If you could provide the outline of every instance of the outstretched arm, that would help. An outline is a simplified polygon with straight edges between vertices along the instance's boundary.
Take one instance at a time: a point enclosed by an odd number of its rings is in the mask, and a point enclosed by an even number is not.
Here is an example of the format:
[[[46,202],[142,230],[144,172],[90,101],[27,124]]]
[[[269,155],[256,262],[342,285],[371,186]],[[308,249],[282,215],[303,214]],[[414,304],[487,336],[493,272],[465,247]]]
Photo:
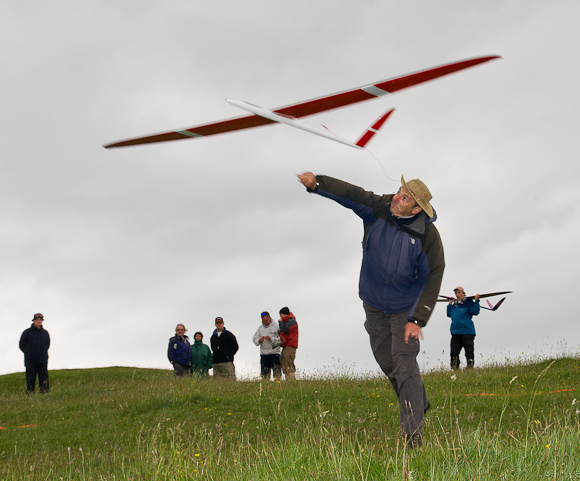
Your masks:
[[[302,174],[297,174],[297,176],[300,182],[306,187],[311,190],[315,190],[317,186],[316,178],[312,172],[305,172]]]
[[[334,178],[323,175],[316,176],[311,172],[306,172],[297,175],[299,181],[311,192],[328,198],[335,201],[344,207],[351,209],[356,214],[361,217],[366,225],[375,221],[375,209],[377,212],[383,209],[390,201],[393,195],[378,195],[362,188]]]

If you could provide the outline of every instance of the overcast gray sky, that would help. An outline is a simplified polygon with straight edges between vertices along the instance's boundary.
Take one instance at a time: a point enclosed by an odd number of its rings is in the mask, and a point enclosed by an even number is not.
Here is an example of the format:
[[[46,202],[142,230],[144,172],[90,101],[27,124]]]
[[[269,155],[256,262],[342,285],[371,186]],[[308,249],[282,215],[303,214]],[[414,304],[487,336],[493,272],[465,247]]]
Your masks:
[[[357,291],[363,225],[353,213],[328,200],[307,194],[294,175],[305,170],[331,175],[380,193],[394,192],[400,185],[391,179],[420,177],[431,189],[447,260],[442,290],[449,295],[459,283],[470,293],[514,290],[498,312],[482,312],[476,320],[476,363],[579,351],[580,325],[574,306],[580,260],[575,242],[580,236],[579,145],[580,5],[577,1],[431,2],[357,1],[229,2],[122,0],[113,2],[39,1],[0,3],[1,114],[0,236],[1,242],[0,373],[23,371],[23,357],[17,342],[35,312],[42,312],[52,339],[49,369],[100,367],[114,365],[169,368],[165,348],[177,322],[183,322],[191,334],[201,329],[207,342],[219,314],[241,344],[235,363],[244,376],[257,375],[259,354],[251,339],[260,322],[259,312],[289,306],[298,319],[301,334],[296,366],[305,373],[374,372],[376,368],[363,326],[364,315]],[[286,126],[271,126],[208,138],[112,150],[103,150],[102,145],[119,139],[186,127],[243,114],[223,100],[234,98],[273,108],[462,59],[494,54],[504,58],[384,98],[305,119],[312,127],[323,123],[353,141],[379,115],[391,107],[398,109],[369,146],[374,156]],[[425,369],[448,364],[450,334],[444,304],[439,304],[425,330],[420,363]]]

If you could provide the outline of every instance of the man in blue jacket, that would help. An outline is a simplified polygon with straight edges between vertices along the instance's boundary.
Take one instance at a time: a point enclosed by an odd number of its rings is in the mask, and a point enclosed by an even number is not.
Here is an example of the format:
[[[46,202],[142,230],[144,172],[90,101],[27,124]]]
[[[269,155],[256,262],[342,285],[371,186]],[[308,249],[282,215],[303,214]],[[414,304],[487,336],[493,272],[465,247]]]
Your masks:
[[[451,323],[450,330],[452,335],[450,348],[451,356],[451,369],[458,369],[460,364],[459,356],[462,349],[465,349],[467,368],[474,368],[474,339],[476,334],[472,316],[476,316],[480,313],[479,294],[475,295],[474,299],[465,297],[465,292],[463,287],[459,286],[453,290],[457,299],[450,299],[447,308],[447,316],[451,318]]]
[[[181,378],[188,374],[189,374],[192,363],[192,352],[188,337],[185,333],[188,331],[182,323],[177,324],[175,331],[176,333],[169,341],[167,354],[169,361],[174,366],[174,374],[176,378]]]
[[[47,367],[48,359],[48,350],[50,346],[50,337],[48,331],[45,330],[42,325],[44,318],[43,314],[39,313],[33,315],[32,325],[22,333],[19,345],[20,349],[24,354],[24,361],[26,368],[26,377],[27,393],[30,394],[34,393],[36,381],[38,375],[39,388],[41,393],[47,393],[49,390],[49,379]]]
[[[365,327],[369,335],[372,351],[377,362],[390,381],[400,401],[400,425],[401,433],[412,448],[422,446],[423,418],[429,405],[416,358],[420,350],[419,339],[436,303],[445,265],[442,242],[435,226],[436,215],[430,203],[431,195],[426,185],[418,179],[407,182],[402,178],[402,185],[396,194],[378,195],[342,181],[325,176],[315,176],[309,171],[297,176],[308,191],[329,198],[350,209],[362,219],[364,228],[363,257],[359,285],[359,293],[366,315]]]

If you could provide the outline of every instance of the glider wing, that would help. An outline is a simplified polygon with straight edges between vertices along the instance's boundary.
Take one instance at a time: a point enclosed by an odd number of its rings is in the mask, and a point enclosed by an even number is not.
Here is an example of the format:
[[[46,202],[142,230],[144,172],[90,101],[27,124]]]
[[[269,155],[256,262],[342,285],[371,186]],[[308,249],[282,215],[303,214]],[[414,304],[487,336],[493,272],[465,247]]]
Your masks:
[[[499,58],[499,56],[485,56],[451,63],[395,78],[381,81],[350,90],[329,95],[275,109],[271,112],[279,115],[298,118],[381,97],[479,64]],[[276,121],[256,115],[242,116],[187,128],[114,142],[103,146],[107,148],[114,148],[135,145],[203,137],[270,124]]]
[[[500,295],[512,293],[514,291],[501,291],[503,292],[498,292],[482,294],[481,293],[480,298],[485,298]],[[442,295],[438,295],[443,299],[438,299],[437,302],[447,302],[450,300],[455,300],[455,297],[451,297]],[[503,298],[498,304],[496,308],[500,306],[503,301]],[[466,296],[466,298],[473,298],[476,296],[474,295],[470,296]],[[488,308],[483,307],[486,309]]]
[[[508,294],[514,292],[512,291],[503,291],[501,292],[497,292],[484,294],[480,295],[480,298],[484,298],[491,297],[499,295]],[[476,296],[467,296],[470,298],[474,298]]]

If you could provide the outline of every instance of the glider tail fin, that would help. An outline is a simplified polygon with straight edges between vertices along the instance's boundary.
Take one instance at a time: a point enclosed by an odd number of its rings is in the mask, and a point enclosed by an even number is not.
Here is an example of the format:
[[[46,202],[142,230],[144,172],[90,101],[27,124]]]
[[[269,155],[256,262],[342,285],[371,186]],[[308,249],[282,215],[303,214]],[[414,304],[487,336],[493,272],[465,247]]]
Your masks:
[[[505,297],[503,298],[493,307],[493,311],[495,311],[499,308],[506,298]]]
[[[355,145],[361,148],[364,148],[366,144],[370,141],[379,130],[385,122],[394,111],[394,108],[388,111],[376,120],[363,134],[358,140]]]
[[[487,299],[487,302],[489,306],[489,308],[484,307],[484,309],[495,311],[499,308],[506,298],[504,296],[494,307]]]

